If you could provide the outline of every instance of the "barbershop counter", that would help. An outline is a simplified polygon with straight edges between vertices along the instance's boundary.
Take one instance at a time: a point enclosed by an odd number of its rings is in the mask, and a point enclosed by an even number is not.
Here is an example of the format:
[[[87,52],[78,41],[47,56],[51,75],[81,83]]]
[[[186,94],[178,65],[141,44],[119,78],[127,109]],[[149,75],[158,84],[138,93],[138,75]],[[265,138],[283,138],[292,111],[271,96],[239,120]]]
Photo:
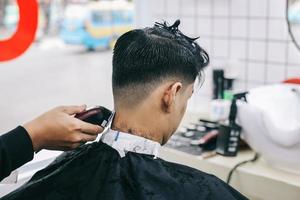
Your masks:
[[[300,175],[274,168],[265,162],[263,158],[259,157],[255,162],[246,163],[246,164],[238,167],[232,175],[230,185],[252,200],[300,200]],[[240,163],[244,161],[253,159],[255,153],[250,149],[240,151],[236,157],[225,157],[220,155],[216,155],[206,158],[207,155],[197,156],[189,154],[173,149],[163,147],[160,152],[160,157],[168,161],[186,165],[216,176],[226,182],[230,170]],[[199,119],[199,117],[204,118],[208,116],[207,111],[202,112],[192,113],[186,114],[182,121],[181,126],[191,123],[196,123]]]
[[[270,167],[262,158],[260,158],[253,163],[248,163],[239,167],[233,174],[231,180],[231,185],[251,200],[300,200],[300,175],[294,174]],[[254,154],[253,150],[248,150],[240,151],[236,157],[225,157],[217,155],[207,158],[192,155],[179,151],[165,147],[160,150],[160,157],[165,160],[189,166],[214,175],[225,181],[231,169],[237,164],[243,161],[253,158]],[[11,174],[12,175],[0,183],[0,197],[19,187],[25,182],[37,171],[46,166],[56,158],[61,152],[55,151],[49,151],[43,150],[35,156],[34,160],[28,163]],[[189,115],[184,118],[183,124],[194,120],[196,115]]]

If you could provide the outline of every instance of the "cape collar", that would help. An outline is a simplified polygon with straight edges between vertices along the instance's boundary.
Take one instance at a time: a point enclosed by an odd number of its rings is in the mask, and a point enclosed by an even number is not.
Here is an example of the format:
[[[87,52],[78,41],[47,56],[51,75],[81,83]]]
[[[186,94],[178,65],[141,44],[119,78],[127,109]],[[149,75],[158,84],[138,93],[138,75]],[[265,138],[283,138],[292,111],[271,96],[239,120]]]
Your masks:
[[[118,151],[120,157],[124,157],[125,156],[127,152],[133,152],[141,154],[152,155],[156,158],[158,157],[159,150],[161,146],[160,143],[151,140],[138,136],[123,132],[113,130],[109,128],[105,133],[103,133],[100,139],[103,143],[105,143],[113,148]]]

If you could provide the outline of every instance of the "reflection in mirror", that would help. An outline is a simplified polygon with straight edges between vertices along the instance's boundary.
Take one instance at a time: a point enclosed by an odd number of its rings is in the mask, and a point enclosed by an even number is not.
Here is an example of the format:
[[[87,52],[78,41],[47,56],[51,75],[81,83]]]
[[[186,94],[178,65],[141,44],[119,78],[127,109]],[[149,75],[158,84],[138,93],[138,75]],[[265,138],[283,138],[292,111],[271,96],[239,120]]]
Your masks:
[[[17,2],[17,0],[0,0],[0,40],[2,40],[9,39],[15,32],[18,26],[19,20],[19,8]],[[36,33],[36,40],[40,40],[44,34],[46,30],[49,21],[46,10],[48,9],[44,1],[38,1],[39,3],[38,24],[38,29]],[[50,3],[48,6],[49,7]],[[54,18],[56,17],[51,17]]]
[[[300,51],[300,0],[287,0],[286,14],[287,18],[288,27],[291,38],[293,42],[296,46],[299,51]]]
[[[17,5],[16,0],[0,0],[0,40],[4,39],[8,39],[15,31],[19,20],[19,10]]]

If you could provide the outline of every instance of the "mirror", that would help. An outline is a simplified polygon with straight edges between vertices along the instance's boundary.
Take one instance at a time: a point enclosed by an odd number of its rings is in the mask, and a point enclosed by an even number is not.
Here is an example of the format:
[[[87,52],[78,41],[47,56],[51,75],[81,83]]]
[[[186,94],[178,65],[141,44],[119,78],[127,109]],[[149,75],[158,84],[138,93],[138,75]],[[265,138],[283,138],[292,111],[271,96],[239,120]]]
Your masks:
[[[286,10],[287,14],[286,14],[289,32],[292,40],[293,42],[296,46],[299,51],[300,51],[300,0],[287,0],[287,5]]]
[[[0,0],[0,40],[3,39],[7,39],[15,32],[19,19],[19,12],[16,0]]]

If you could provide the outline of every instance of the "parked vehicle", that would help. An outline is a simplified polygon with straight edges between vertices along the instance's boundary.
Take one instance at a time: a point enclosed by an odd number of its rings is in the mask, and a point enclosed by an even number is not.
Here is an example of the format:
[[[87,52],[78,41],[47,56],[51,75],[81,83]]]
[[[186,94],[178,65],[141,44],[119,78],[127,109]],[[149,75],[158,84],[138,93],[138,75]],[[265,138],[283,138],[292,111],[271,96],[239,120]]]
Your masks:
[[[89,50],[93,50],[99,47],[104,48],[112,48],[114,45],[117,38],[122,34],[132,29],[133,27],[133,23],[134,13],[133,4],[128,2],[122,1],[115,1],[109,2],[103,1],[105,2],[99,2],[91,3],[85,6],[81,5],[72,5],[67,7],[65,13],[65,17],[61,27],[60,35],[64,42],[68,44],[78,44],[83,45]]]

